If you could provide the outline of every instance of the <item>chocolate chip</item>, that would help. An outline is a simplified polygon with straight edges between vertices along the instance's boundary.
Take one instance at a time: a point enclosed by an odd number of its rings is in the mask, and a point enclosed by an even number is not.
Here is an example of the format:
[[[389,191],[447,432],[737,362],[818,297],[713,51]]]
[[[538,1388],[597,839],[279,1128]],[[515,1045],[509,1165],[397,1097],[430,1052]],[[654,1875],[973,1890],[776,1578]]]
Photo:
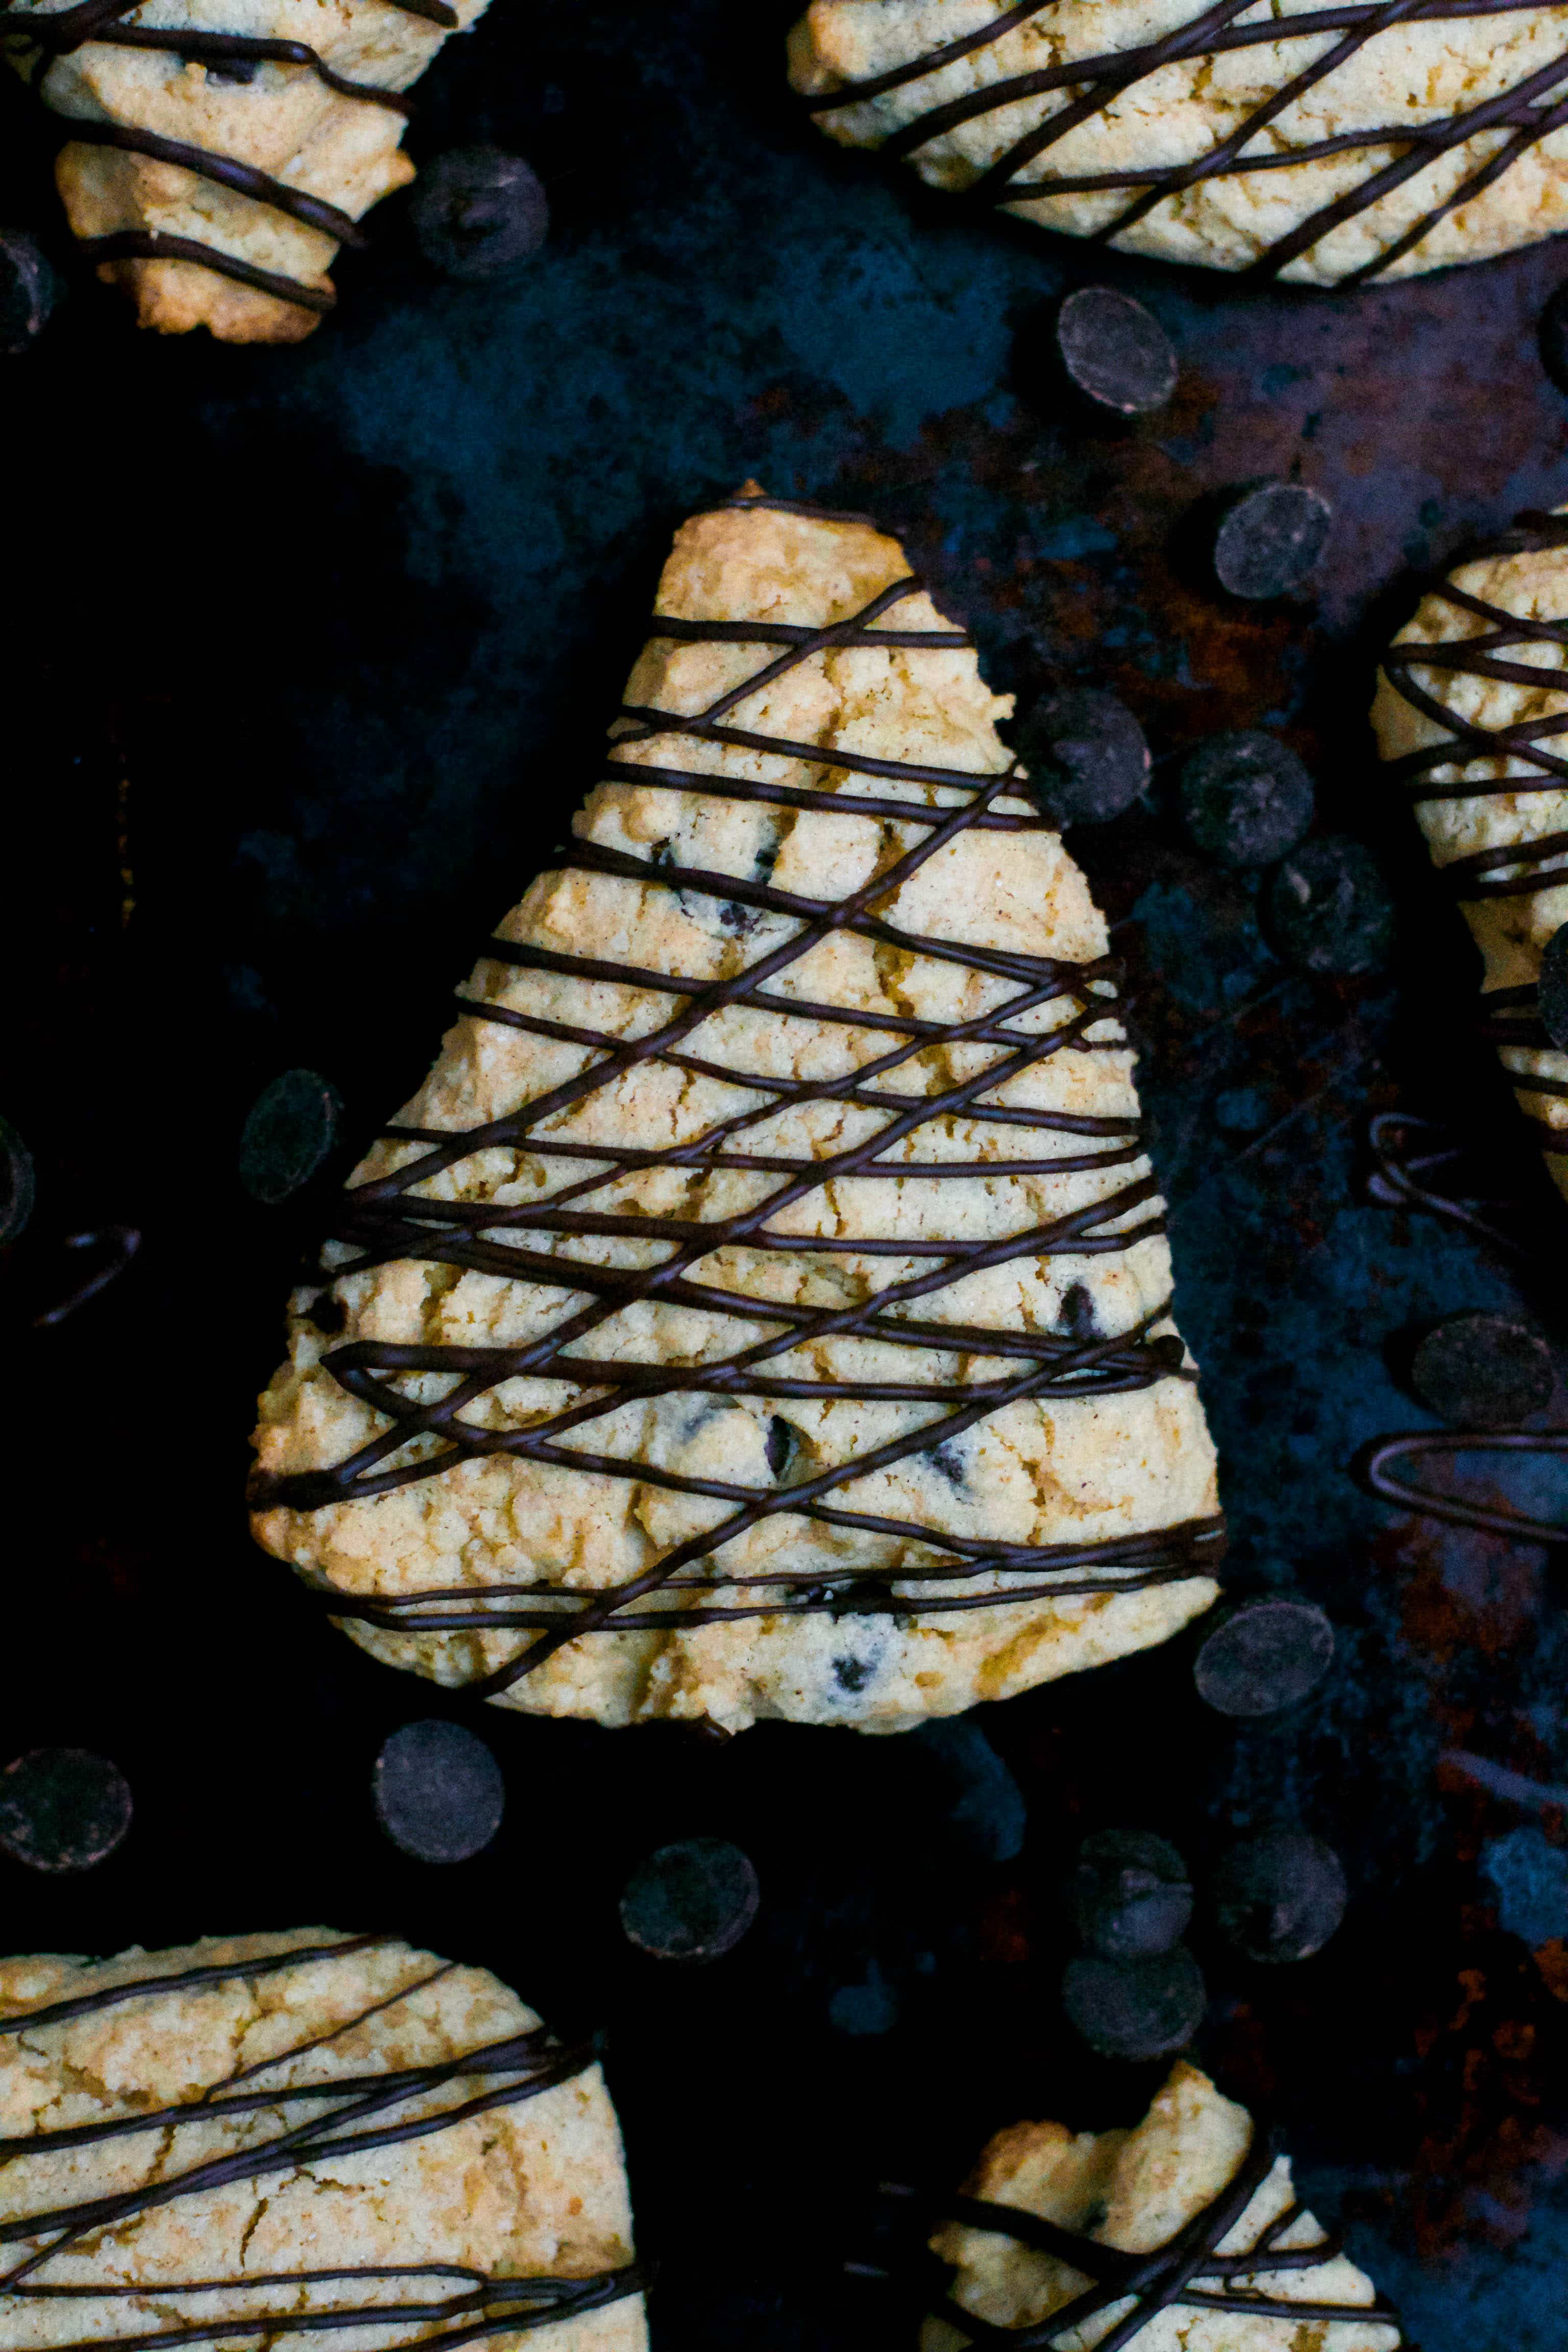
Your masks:
[[[832,1664],[834,1677],[839,1687],[849,1693],[857,1693],[862,1689],[873,1672],[873,1663],[847,1655],[834,1658]]]
[[[1284,1598],[1267,1598],[1239,1605],[1209,1633],[1197,1653],[1193,1670],[1198,1695],[1212,1709],[1234,1717],[1258,1717],[1276,1712],[1305,1697],[1322,1680],[1334,1654],[1334,1633],[1328,1616],[1313,1604]]]
[[[1068,294],[1058,309],[1055,337],[1062,363],[1076,388],[1099,406],[1129,416],[1158,410],[1171,399],[1178,377],[1176,354],[1163,326],[1145,307],[1129,296],[1107,286],[1089,286]]]
[[[460,1725],[429,1717],[403,1726],[384,1741],[373,1769],[373,1798],[378,1822],[393,1843],[415,1859],[430,1864],[454,1864],[472,1858],[491,1842],[501,1822],[505,1798],[503,1775],[486,1742]]]
[[[1179,790],[1183,818],[1194,845],[1222,866],[1237,869],[1273,863],[1293,848],[1310,825],[1314,813],[1314,788],[1310,775],[1298,756],[1276,738],[1259,730],[1243,730],[1213,737],[1188,754],[1180,772]]]
[[[26,351],[47,324],[58,299],[58,281],[55,272],[34,239],[23,231],[0,229],[0,353],[16,356]]]
[[[120,1843],[129,1829],[132,1808],[130,1788],[118,1769],[105,1758],[79,1748],[44,1748],[29,1752],[11,1763],[0,1776],[0,1847],[16,1860],[45,1873],[84,1871],[103,1861]]]
[[[1043,698],[1030,709],[1019,731],[1019,755],[1028,772],[1028,791],[1047,818],[1058,826],[1105,822],[1125,812],[1143,793],[1150,772],[1149,748],[1136,718],[1114,695],[1098,688],[1068,688]]]
[[[497,276],[533,257],[545,242],[549,222],[548,202],[537,175],[523,159],[491,147],[476,146],[451,150],[437,158],[421,174],[410,208],[414,232],[425,259],[443,275],[464,282]]]
[[[1301,1960],[1319,1951],[1340,1926],[1349,1895],[1342,1865],[1332,1848],[1302,1830],[1277,1831],[1236,1843],[1222,1858],[1215,1875],[1213,1893],[1218,1927],[1226,1938],[1250,1958],[1260,1962],[1281,1963]]]
[[[1550,379],[1560,391],[1568,392],[1568,279],[1552,294],[1543,309],[1539,324],[1539,347],[1543,365]]]
[[[1002,1862],[1015,1858],[1022,1849],[1026,1822],[1026,1806],[1016,1777],[978,1726],[964,1719],[930,1721],[909,1735],[909,1748],[922,1768],[920,1804],[921,1820],[933,1822],[960,1847],[981,1861]]]
[[[627,1881],[619,1905],[622,1927],[630,1941],[653,1957],[689,1962],[710,1961],[734,1948],[752,1922],[759,1904],[758,1878],[750,1859],[740,1848],[723,1840],[705,1836],[663,1846],[643,1862]]]
[[[798,1449],[798,1440],[792,1424],[781,1416],[772,1415],[768,1423],[765,1450],[768,1465],[776,1482],[784,1483],[785,1473]]]
[[[327,1080],[308,1068],[284,1071],[257,1098],[247,1116],[239,1145],[237,1174],[247,1192],[265,1205],[276,1205],[305,1185],[316,1174],[333,1149],[342,1115],[342,1103]]]
[[[258,70],[258,60],[239,57],[207,60],[205,79],[209,86],[248,86],[253,83]]]
[[[1152,2060],[1184,2048],[1199,2026],[1206,2005],[1206,1990],[1200,1967],[1183,1945],[1166,1953],[1135,1961],[1117,1961],[1080,1955],[1068,1963],[1062,1979],[1062,2000],[1070,2023],[1089,2045],[1103,2056],[1130,2060]]]
[[[28,1223],[35,1202],[35,1172],[31,1155],[19,1135],[4,1118],[0,1116],[0,1246],[17,1239]]]
[[[1538,1013],[1551,1043],[1562,1051],[1568,1052],[1568,923],[1555,930],[1543,950],[1538,993]]]
[[[1067,1886],[1068,1907],[1078,1935],[1089,1950],[1106,1960],[1126,1961],[1148,1958],[1170,1951],[1185,1933],[1194,1901],[1185,1864],[1174,1847],[1153,1832],[1132,1830],[1110,1830],[1092,1834],[1082,1843]]]
[[[321,1293],[306,1310],[306,1317],[323,1336],[334,1337],[342,1333],[346,1325],[347,1312],[342,1302],[328,1290]]]
[[[1271,882],[1268,899],[1270,927],[1279,948],[1289,961],[1317,973],[1357,974],[1377,970],[1386,962],[1393,941],[1394,905],[1373,858],[1362,844],[1346,836],[1323,836],[1305,843],[1281,864]]]
[[[1418,1398],[1435,1413],[1454,1426],[1486,1429],[1516,1426],[1549,1403],[1555,1381],[1551,1352],[1543,1337],[1525,1323],[1500,1314],[1476,1309],[1447,1318],[1419,1342],[1411,1363],[1411,1381]]]
[[[1267,601],[1283,596],[1301,583],[1315,567],[1328,538],[1332,510],[1321,495],[1299,484],[1276,480],[1258,483],[1245,490],[1228,505],[1216,530],[1213,553],[1214,570],[1220,585],[1234,596],[1249,601]]]

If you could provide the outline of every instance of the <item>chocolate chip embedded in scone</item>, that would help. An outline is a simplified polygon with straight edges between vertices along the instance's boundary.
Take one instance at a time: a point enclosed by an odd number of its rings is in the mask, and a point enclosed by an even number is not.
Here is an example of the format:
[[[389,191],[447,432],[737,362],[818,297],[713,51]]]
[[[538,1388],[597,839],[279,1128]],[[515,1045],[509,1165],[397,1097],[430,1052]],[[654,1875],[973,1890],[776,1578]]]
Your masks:
[[[293,1300],[289,1359],[261,1403],[255,1530],[375,1655],[519,1707],[621,1724],[664,1716],[739,1728],[762,1716],[894,1731],[1162,1641],[1210,1603],[1220,1542],[1213,1457],[1192,1369],[1172,1324],[1163,1209],[1144,1145],[1103,919],[994,730],[1011,705],[985,688],[970,638],[939,614],[895,542],[863,519],[814,511],[748,488],[680,530],[606,758],[562,866],[539,877],[481,951],[434,1071],[342,1193],[318,1283]]]
[[[1431,588],[1384,660],[1371,716],[1388,781],[1412,805],[1442,879],[1460,906],[1484,960],[1481,1029],[1496,1045],[1560,1190],[1568,1195],[1568,1033],[1554,1037],[1542,995],[1543,962],[1568,914],[1568,509],[1551,515],[1529,514],[1457,565],[1444,583]]]
[[[1059,2340],[1096,2344],[1110,2336],[1143,2352],[1395,2352],[1405,2340],[1395,2313],[1294,2194],[1289,2161],[1247,2114],[1187,2062],[1178,2062],[1142,2122],[1132,2128],[1073,2134],[1058,2123],[1019,2123],[993,2138],[963,2193],[994,2210],[945,2222],[930,2242],[952,2271],[952,2301],[924,2324],[921,2352],[953,2352],[976,2339],[963,2326],[966,2314],[991,2328],[1037,2327],[1055,2314],[1084,2333]],[[1008,2213],[1037,2218],[1058,2233],[1051,2252],[1008,2229]]]
[[[510,1990],[483,1969],[447,1962],[392,1937],[310,1930],[227,1937],[95,1963],[49,1955],[0,1961],[0,2111],[6,2118],[0,2223],[7,2245],[0,2292],[0,2344],[199,2347],[230,2336],[302,2352],[311,2344],[370,2340],[384,2347],[514,2341],[519,2330],[547,2324],[565,2352],[646,2352],[647,2335],[618,2126],[592,2051],[562,2047]]]
[[[340,245],[365,242],[356,225],[372,205],[415,176],[399,146],[410,108],[401,95],[422,75],[450,31],[469,29],[487,0],[170,0],[145,26],[134,0],[95,10],[84,35],[78,9],[54,10],[19,0],[10,17],[10,58],[68,131],[55,170],[72,232],[102,277],[132,295],[141,325],[173,333],[205,325],[219,341],[291,343],[310,333],[336,299],[328,270]]]
[[[1321,285],[1379,281],[1507,252],[1568,227],[1568,133],[1542,96],[1568,68],[1568,26],[1559,7],[1526,5],[1501,15],[1480,1],[1419,20],[1368,6],[1327,29],[1312,11],[1216,10],[1190,0],[1153,9],[1140,0],[814,0],[789,37],[789,77],[820,128],[836,141],[907,159],[928,184],[1083,237],[1163,258]]]

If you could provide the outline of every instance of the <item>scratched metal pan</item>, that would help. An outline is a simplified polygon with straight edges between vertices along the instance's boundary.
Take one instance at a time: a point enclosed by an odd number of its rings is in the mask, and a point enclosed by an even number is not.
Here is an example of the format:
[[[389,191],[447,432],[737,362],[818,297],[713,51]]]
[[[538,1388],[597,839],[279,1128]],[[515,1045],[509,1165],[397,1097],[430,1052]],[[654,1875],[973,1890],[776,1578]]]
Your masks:
[[[488,140],[528,154],[547,182],[555,226],[535,267],[500,291],[424,276],[395,204],[339,272],[340,312],[302,348],[243,352],[135,335],[107,295],[78,283],[39,346],[2,372],[9,584],[23,591],[7,641],[4,1099],[39,1170],[34,1223],[4,1262],[7,1547],[0,1745],[81,1745],[114,1758],[134,1792],[131,1834],[99,1869],[54,1879],[1,1864],[7,1947],[94,1951],[255,1925],[388,1925],[499,1969],[564,2026],[605,2028],[666,2346],[908,2344],[908,2315],[839,2268],[878,2179],[955,2179],[991,2128],[1027,2114],[1101,2125],[1139,2112],[1159,2072],[1091,2058],[1061,2020],[1059,1874],[1087,1830],[1130,1822],[1172,1837],[1194,1869],[1210,2008],[1197,2047],[1226,2085],[1282,2116],[1309,2188],[1432,2352],[1561,2347],[1568,1971],[1563,1887],[1568,1651],[1560,1554],[1380,1505],[1352,1476],[1357,1452],[1385,1431],[1431,1425],[1400,1384],[1411,1335],[1458,1307],[1500,1307],[1567,1338],[1561,1234],[1489,1047],[1467,1034],[1476,971],[1405,811],[1379,786],[1365,722],[1376,650],[1411,607],[1414,573],[1521,508],[1568,497],[1568,407],[1538,364],[1535,320],[1568,263],[1559,247],[1352,296],[1258,289],[1098,254],[1004,221],[978,221],[804,124],[782,84],[782,11],[695,1],[542,11],[499,5],[424,85],[412,152]],[[1247,1728],[1203,1708],[1180,1647],[982,1713],[1029,1813],[1022,1853],[1001,1862],[938,1837],[900,1745],[763,1727],[720,1749],[675,1730],[618,1735],[472,1708],[361,1657],[247,1542],[239,1506],[247,1431],[313,1201],[263,1211],[238,1191],[234,1154],[247,1104],[285,1067],[324,1072],[363,1137],[423,1070],[476,936],[559,842],[622,681],[672,525],[753,472],[773,491],[875,511],[974,626],[998,687],[1110,686],[1140,713],[1156,755],[1149,807],[1076,839],[1133,975],[1157,1156],[1170,1194],[1183,1322],[1203,1363],[1242,1590],[1299,1588],[1335,1620],[1336,1664],[1311,1700]],[[1321,824],[1373,848],[1399,910],[1393,962],[1367,979],[1310,979],[1268,947],[1253,878],[1223,875],[1184,845],[1171,787],[1183,751],[1216,729],[1276,730],[1317,775]],[[481,1728],[507,1774],[507,1818],[483,1854],[445,1870],[406,1860],[374,1827],[368,1775],[389,1731],[434,1712]],[[1314,1960],[1267,1969],[1227,1954],[1202,1896],[1227,1842],[1287,1815],[1338,1848],[1352,1889],[1345,1925]],[[701,1832],[743,1843],[762,1875],[759,1922],[726,1959],[679,1971],[632,1951],[616,1922],[626,1873],[656,1843]],[[1170,409],[1126,427],[1071,415],[1039,359],[1052,303],[1093,280],[1131,290],[1164,322],[1182,361]],[[1296,475],[1332,500],[1335,526],[1311,593],[1264,609],[1223,603],[1202,576],[1203,501],[1263,475]],[[1479,1148],[1486,1187],[1538,1242],[1524,1256],[1364,1191],[1372,1112],[1436,1118]],[[4,212],[58,240],[40,126],[6,100]],[[52,1327],[30,1327],[85,1264],[68,1235],[140,1234],[118,1278]],[[1555,1519],[1568,1502],[1538,1471],[1527,1498]]]

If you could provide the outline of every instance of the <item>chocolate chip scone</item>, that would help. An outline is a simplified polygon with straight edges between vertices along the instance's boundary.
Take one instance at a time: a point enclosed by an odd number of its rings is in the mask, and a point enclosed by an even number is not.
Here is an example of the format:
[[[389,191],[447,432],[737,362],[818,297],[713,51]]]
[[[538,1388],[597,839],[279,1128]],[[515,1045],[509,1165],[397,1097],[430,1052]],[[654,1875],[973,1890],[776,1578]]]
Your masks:
[[[14,2352],[61,2347],[230,2344],[506,2347],[540,2326],[566,2352],[645,2352],[647,2335],[616,2117],[590,2051],[559,2045],[510,1990],[485,1970],[445,1961],[392,1937],[310,1929],[226,1938],[94,1963],[52,1955],[0,1961],[0,2345]]]
[[[790,77],[823,130],[840,142],[908,158],[925,182],[1059,230],[1160,257],[1328,286],[1400,277],[1505,252],[1568,227],[1568,7],[1523,5],[1502,12],[1480,0],[1417,12],[1366,1],[1331,11],[1308,0],[1269,6],[1163,0],[814,0],[790,37]]]
[[[1022,794],[968,635],[943,620],[894,541],[865,520],[769,500],[752,487],[680,529],[607,757],[563,866],[538,878],[479,958],[431,1076],[350,1179],[318,1286],[293,1298],[289,1358],[262,1402],[255,1530],[374,1654],[522,1708],[620,1723],[673,1716],[738,1728],[762,1715],[891,1731],[1161,1641],[1210,1603],[1221,1537],[1212,1451],[1189,1362],[1169,1318],[1171,1265],[1100,915],[1061,841]]]
[[[931,2247],[955,2273],[950,2294],[922,2329],[923,2352],[951,2352],[989,2337],[988,2329],[1036,2327],[1055,2315],[1051,2346],[1137,2347],[1137,2352],[1394,2352],[1405,2341],[1395,2313],[1293,2193],[1289,2158],[1197,2069],[1180,2061],[1136,2127],[1073,2135],[1058,2123],[1020,2123],[994,2137]]]
[[[1484,960],[1484,1031],[1497,1045],[1559,1188],[1568,1194],[1568,1055],[1555,1046],[1538,1017],[1542,950],[1568,919],[1568,513],[1527,514],[1430,588],[1384,662],[1371,716],[1388,776],[1409,795],[1436,864],[1458,900]]]
[[[174,333],[204,325],[224,341],[292,342],[310,333],[336,300],[328,268],[341,245],[366,242],[356,224],[372,205],[415,176],[399,146],[409,109],[401,95],[420,77],[451,31],[471,27],[489,0],[93,0],[63,8],[15,0],[2,17],[9,56],[52,111],[72,125],[55,168],[72,231],[101,277],[132,293],[142,325]]]

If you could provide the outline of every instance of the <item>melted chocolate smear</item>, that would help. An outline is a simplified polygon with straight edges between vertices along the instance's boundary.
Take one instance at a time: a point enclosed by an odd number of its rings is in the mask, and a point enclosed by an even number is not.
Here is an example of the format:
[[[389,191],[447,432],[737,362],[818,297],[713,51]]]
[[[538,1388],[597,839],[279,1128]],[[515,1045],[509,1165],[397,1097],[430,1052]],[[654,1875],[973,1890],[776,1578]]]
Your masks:
[[[1016,783],[1012,768],[985,777],[835,750],[835,769],[962,793],[956,804],[864,798],[609,757],[601,772],[638,785],[895,819],[925,835],[858,889],[833,901],[574,841],[574,868],[764,908],[792,919],[785,940],[727,980],[707,982],[496,939],[485,950],[498,964],[637,986],[672,1000],[669,1016],[634,1040],[459,996],[470,1017],[590,1047],[596,1060],[510,1117],[462,1131],[384,1129],[387,1139],[426,1147],[395,1171],[346,1191],[332,1234],[357,1253],[337,1275],[404,1258],[556,1285],[563,1261],[531,1236],[637,1236],[669,1246],[661,1263],[631,1268],[572,1258],[573,1285],[592,1297],[542,1338],[511,1347],[409,1346],[358,1339],[322,1358],[332,1378],[384,1417],[384,1431],[335,1466],[252,1483],[252,1507],[310,1511],[428,1479],[460,1462],[500,1453],[730,1502],[730,1514],[623,1585],[593,1594],[541,1582],[356,1598],[317,1586],[328,1612],[402,1633],[527,1631],[533,1641],[468,1688],[496,1695],[586,1632],[658,1630],[792,1614],[907,1615],[889,1570],[734,1572],[711,1565],[719,1548],[777,1511],[917,1545],[921,1584],[968,1586],[982,1573],[1008,1577],[1007,1602],[1145,1587],[1210,1573],[1225,1546],[1218,1516],[1128,1537],[1032,1547],[938,1534],[921,1523],[833,1503],[834,1489],[914,1455],[946,1456],[967,1430],[1015,1400],[1119,1393],[1186,1377],[1171,1338],[1150,1339],[1169,1301],[1121,1336],[1093,1339],[989,1328],[905,1312],[984,1266],[1058,1255],[1119,1255],[1165,1227],[1152,1173],[1129,1172],[1095,1203],[1002,1241],[921,1241],[921,1271],[892,1281],[864,1305],[829,1310],[769,1298],[766,1318],[784,1330],[703,1364],[645,1364],[593,1356],[594,1335],[633,1300],[657,1297],[755,1325],[757,1300],[693,1273],[728,1245],[799,1253],[803,1243],[768,1224],[794,1203],[843,1175],[905,1182],[1037,1171],[1137,1170],[1144,1151],[1140,1120],[1015,1108],[985,1099],[1047,1058],[1120,1042],[1089,1034],[1115,1017],[1118,967],[967,946],[900,929],[872,910],[967,830],[1039,831],[1044,820],[993,806]],[[633,1399],[682,1391],[758,1398],[899,1399],[931,1405],[933,1417],[884,1444],[792,1484],[758,1489],[559,1442]],[[678,1149],[594,1145],[598,1171],[527,1204],[435,1200],[415,1188],[492,1146],[581,1161],[583,1142],[539,1133],[553,1116],[652,1061],[722,1080],[762,1097]],[[695,642],[754,642],[782,650],[700,715],[628,708],[617,743],[679,736],[822,763],[820,749],[727,725],[726,715],[763,684],[826,648],[847,645],[952,647],[971,642],[962,631],[882,630],[878,624],[921,587],[910,574],[847,621],[827,626],[655,619],[654,634]],[[1008,981],[1014,992],[996,1008],[957,1025],[778,995],[765,984],[838,929]],[[805,1016],[889,1037],[887,1050],[847,1077],[817,1081],[745,1074],[688,1049],[694,1033],[729,1004]],[[577,1205],[643,1167],[765,1170],[782,1180],[763,1202],[729,1218],[653,1217]],[[985,1381],[820,1379],[772,1373],[772,1360],[832,1336],[889,1339],[907,1350],[977,1353],[1007,1365]],[[886,1123],[864,1140],[820,1160],[743,1150],[746,1134],[786,1103],[820,1100],[874,1108]],[[958,1117],[1081,1139],[1083,1149],[1036,1161],[884,1159],[894,1145]],[[524,1375],[571,1382],[574,1400],[522,1429],[483,1429],[464,1412],[502,1382]],[[987,1067],[935,1094],[867,1084],[914,1064],[930,1043],[994,1046]],[[909,1238],[811,1239],[809,1252],[911,1257]],[[999,1604],[990,1588],[921,1597],[920,1619]],[[437,1402],[411,1402],[399,1377],[426,1370],[456,1376]],[[1042,1004],[1067,1014],[1044,1034],[1009,1025]],[[728,507],[814,513],[795,502],[742,497]]]
[[[1277,17],[1245,23],[1248,0],[1214,0],[1165,34],[1134,49],[1110,51],[1001,79],[927,110],[879,143],[890,156],[908,156],[944,131],[1032,97],[1059,90],[1065,101],[1046,121],[1015,140],[963,193],[975,204],[1010,205],[1071,193],[1127,192],[1131,200],[1084,238],[1089,244],[1110,245],[1168,198],[1210,179],[1277,168],[1290,169],[1330,156],[1365,151],[1371,159],[1367,177],[1268,246],[1243,275],[1257,278],[1275,276],[1325,236],[1479,134],[1501,129],[1508,135],[1471,165],[1447,194],[1369,261],[1335,281],[1352,287],[1369,282],[1415,247],[1438,223],[1499,180],[1539,142],[1568,122],[1568,101],[1555,95],[1566,71],[1561,56],[1468,111],[1422,124],[1415,139],[1402,126],[1368,126],[1269,152],[1275,119],[1385,28],[1424,16],[1479,19],[1518,9],[1512,0],[1375,0],[1294,16],[1284,32]],[[1213,58],[1259,42],[1321,40],[1329,32],[1339,34],[1226,138],[1192,163],[1088,173],[1018,176],[1081,124],[1116,105],[1170,64],[1197,53]],[[975,32],[934,47],[897,68],[804,101],[807,113],[822,114],[861,104],[974,53],[1054,5],[1054,0],[1023,0]],[[1265,132],[1268,141],[1258,153],[1245,152]]]

